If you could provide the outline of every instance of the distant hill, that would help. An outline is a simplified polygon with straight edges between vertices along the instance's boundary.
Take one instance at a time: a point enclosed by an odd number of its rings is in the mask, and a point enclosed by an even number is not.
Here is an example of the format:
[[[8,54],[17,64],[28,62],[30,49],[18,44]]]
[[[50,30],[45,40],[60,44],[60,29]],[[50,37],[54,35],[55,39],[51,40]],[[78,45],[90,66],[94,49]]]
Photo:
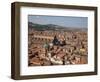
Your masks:
[[[51,30],[58,31],[56,30],[61,31],[87,31],[87,28],[78,28],[68,27],[58,26],[60,25],[49,24],[45,25],[33,23],[32,22],[28,22],[28,27],[31,29],[40,30],[44,31],[47,30]]]

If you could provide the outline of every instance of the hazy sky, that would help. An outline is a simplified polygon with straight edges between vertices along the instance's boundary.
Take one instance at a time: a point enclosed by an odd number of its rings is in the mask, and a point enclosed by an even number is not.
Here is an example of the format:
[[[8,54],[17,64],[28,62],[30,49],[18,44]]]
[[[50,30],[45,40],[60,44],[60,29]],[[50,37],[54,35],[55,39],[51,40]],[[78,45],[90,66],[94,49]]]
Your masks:
[[[67,27],[74,27],[83,28],[87,28],[88,22],[88,18],[86,17],[77,17],[63,16],[52,16],[38,15],[29,15],[28,17],[28,21],[31,22],[39,24],[44,24],[42,25],[49,24],[53,24]]]

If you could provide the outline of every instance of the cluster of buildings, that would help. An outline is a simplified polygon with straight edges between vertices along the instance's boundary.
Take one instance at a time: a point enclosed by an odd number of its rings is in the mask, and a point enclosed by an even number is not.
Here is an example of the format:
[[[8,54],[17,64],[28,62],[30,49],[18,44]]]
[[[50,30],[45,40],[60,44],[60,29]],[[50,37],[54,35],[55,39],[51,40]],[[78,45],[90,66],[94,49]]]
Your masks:
[[[88,62],[88,48],[87,41],[88,43],[87,38],[87,32],[85,31],[56,31],[49,30],[43,31],[39,31],[32,29],[30,30],[29,28],[28,39],[28,65],[31,66],[42,66],[59,65],[65,65],[82,64],[87,64]]]

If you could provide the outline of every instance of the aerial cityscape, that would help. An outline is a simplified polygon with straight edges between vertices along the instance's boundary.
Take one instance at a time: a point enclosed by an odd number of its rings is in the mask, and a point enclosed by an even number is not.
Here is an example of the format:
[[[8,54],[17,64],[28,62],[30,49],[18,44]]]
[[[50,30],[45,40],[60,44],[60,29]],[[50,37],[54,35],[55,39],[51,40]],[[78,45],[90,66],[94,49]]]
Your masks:
[[[45,66],[62,65],[68,65],[83,64],[87,64],[88,62],[88,38],[87,31],[88,33],[87,24],[87,18],[83,17],[65,17],[57,16],[59,17],[51,16],[42,16],[29,15],[28,18],[28,66]],[[72,20],[74,21],[71,21]]]

